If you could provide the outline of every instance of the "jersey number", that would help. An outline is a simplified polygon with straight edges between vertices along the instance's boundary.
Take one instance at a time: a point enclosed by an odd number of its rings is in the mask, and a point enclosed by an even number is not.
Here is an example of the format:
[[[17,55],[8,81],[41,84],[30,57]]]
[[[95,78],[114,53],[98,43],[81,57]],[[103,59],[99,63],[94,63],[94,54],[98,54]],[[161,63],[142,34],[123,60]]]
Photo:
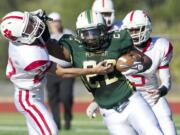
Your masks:
[[[8,60],[8,64],[9,68],[8,66],[9,70],[7,73],[7,77],[10,79],[15,73],[16,75],[16,68],[15,68],[11,59],[10,57]]]
[[[132,79],[131,82],[135,87],[139,87],[144,85],[145,83],[145,77],[141,75],[131,75]]]
[[[103,85],[108,85],[113,83],[117,81],[119,79],[110,73],[109,74],[101,75],[96,74],[86,75],[86,79],[88,82],[91,88],[99,88]],[[96,66],[97,64],[97,62],[92,60],[90,61],[85,61],[83,64],[83,68],[92,68]],[[105,61],[107,61],[107,64],[111,64],[111,65],[115,66],[116,62],[115,60],[110,59]]]

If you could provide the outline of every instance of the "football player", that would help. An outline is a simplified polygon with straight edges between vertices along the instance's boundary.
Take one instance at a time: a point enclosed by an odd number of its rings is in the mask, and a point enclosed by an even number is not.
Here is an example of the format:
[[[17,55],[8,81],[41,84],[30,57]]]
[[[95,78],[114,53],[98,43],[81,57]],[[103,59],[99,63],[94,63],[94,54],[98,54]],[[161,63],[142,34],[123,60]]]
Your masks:
[[[103,65],[107,62],[101,62],[96,68],[82,69],[75,69],[73,68],[65,69],[50,61],[48,52],[46,46],[47,41],[49,38],[49,32],[47,26],[44,21],[45,15],[39,16],[41,12],[38,11],[38,16],[35,14],[27,12],[21,12],[15,11],[9,13],[2,18],[0,27],[1,29],[1,33],[5,38],[9,40],[9,51],[8,56],[9,56],[7,68],[6,73],[11,82],[13,82],[15,89],[14,100],[17,110],[25,116],[28,129],[30,135],[57,135],[58,131],[53,119],[47,108],[44,103],[43,98],[43,90],[46,83],[46,79],[45,76],[48,70],[58,75],[65,76],[74,76],[82,74],[99,73],[107,73],[107,70],[111,68]]]
[[[123,20],[123,26],[121,27],[128,29],[129,32],[133,40],[133,43],[135,47],[136,48],[148,56],[152,59],[152,64],[151,68],[144,72],[139,74],[127,75],[127,77],[136,88],[142,95],[150,105],[152,108],[159,122],[159,123],[164,135],[175,135],[177,134],[176,129],[174,123],[172,119],[172,113],[165,97],[170,89],[171,87],[171,77],[170,70],[169,66],[172,58],[173,48],[172,44],[171,43],[168,39],[161,37],[151,37],[150,35],[152,31],[152,25],[151,20],[147,13],[141,10],[135,10],[128,13]],[[161,82],[159,85],[158,82],[158,78],[159,76]],[[157,77],[157,73],[159,73],[158,75]]]
[[[115,13],[114,4],[112,0],[95,0],[93,4],[92,9],[93,11],[98,12],[102,14],[105,20],[107,28],[107,31],[111,32],[116,30],[120,29],[122,25],[122,21],[115,21]]]
[[[165,38],[159,37],[151,37],[150,35],[152,31],[152,24],[150,18],[147,13],[141,10],[134,10],[127,14],[125,18],[123,20],[123,26],[121,27],[128,29],[129,33],[130,33],[133,40],[133,43],[135,47],[136,48],[148,56],[152,59],[152,64],[151,68],[144,72],[139,74],[129,74],[129,71],[123,73],[131,82],[142,95],[152,108],[157,118],[164,135],[175,135],[177,134],[176,129],[174,123],[172,119],[172,114],[165,96],[168,92],[170,90],[171,84],[171,76],[169,66],[172,56],[173,47],[170,41]],[[87,115],[91,118],[93,118],[98,107],[97,103],[93,102],[88,106],[87,111]],[[159,73],[159,77],[161,82],[160,86],[158,83],[157,71]]]
[[[100,107],[101,114],[108,129],[110,134],[115,135],[135,135],[134,128],[139,134],[148,135],[163,135],[159,127],[157,120],[154,115],[151,109],[139,93],[136,92],[136,91],[129,81],[119,72],[114,68],[111,73],[99,74],[82,75],[81,77],[83,82],[86,87],[92,94],[95,100]],[[50,54],[56,57],[60,57],[70,61],[74,67],[82,68],[90,68],[96,66],[100,61],[106,60],[108,65],[115,66],[117,59],[124,54],[128,53],[132,53],[141,55],[143,61],[135,61],[134,64],[136,68],[134,68],[133,73],[139,73],[144,71],[151,66],[151,60],[145,55],[137,50],[133,48],[133,44],[132,40],[130,36],[126,30],[117,31],[112,33],[107,33],[105,29],[105,23],[103,17],[100,13],[88,10],[83,12],[78,16],[76,24],[77,37],[70,35],[65,35],[60,39],[59,43],[62,46],[48,45]],[[146,123],[146,126],[143,124]]]

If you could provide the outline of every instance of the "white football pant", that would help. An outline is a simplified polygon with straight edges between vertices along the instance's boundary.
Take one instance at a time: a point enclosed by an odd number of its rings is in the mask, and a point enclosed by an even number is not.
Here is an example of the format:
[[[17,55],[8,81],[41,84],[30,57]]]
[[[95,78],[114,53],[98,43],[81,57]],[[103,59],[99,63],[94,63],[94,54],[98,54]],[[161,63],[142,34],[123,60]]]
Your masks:
[[[100,109],[100,112],[103,117],[104,122],[107,127],[110,134],[113,135],[157,135],[163,135],[157,120],[151,108],[141,95],[137,92],[135,92],[129,99],[129,103],[126,107],[122,112],[118,112],[113,109]]]
[[[20,113],[21,112],[24,115],[26,119],[26,123],[28,127],[29,135],[58,135],[58,130],[51,114],[46,107],[44,103],[44,92],[43,94],[44,89],[42,88],[29,91],[30,90],[22,90],[18,88],[15,88],[14,102],[15,102],[16,107]]]
[[[157,118],[162,131],[163,131],[164,135],[177,135],[176,129],[174,123],[172,119],[172,113],[169,106],[167,101],[165,97],[161,97],[159,100],[152,108],[156,116],[156,118]]]

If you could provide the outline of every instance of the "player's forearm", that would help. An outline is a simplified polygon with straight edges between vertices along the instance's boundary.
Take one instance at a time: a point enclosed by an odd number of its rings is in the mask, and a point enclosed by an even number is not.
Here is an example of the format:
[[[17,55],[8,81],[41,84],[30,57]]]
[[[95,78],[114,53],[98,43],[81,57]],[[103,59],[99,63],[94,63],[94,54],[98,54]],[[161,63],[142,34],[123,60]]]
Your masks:
[[[141,62],[139,63],[141,64],[143,68],[137,72],[140,72],[138,73],[143,72],[151,67],[152,63],[152,60],[146,55],[138,50],[134,48],[129,52],[129,53],[134,56],[137,62]]]
[[[146,55],[143,55],[142,59],[143,57],[142,66],[143,64],[143,68],[142,72],[150,68],[152,64],[152,60]]]
[[[159,75],[161,83],[161,84],[159,88],[161,95],[162,96],[166,95],[170,89],[171,87],[171,76],[169,68],[165,68],[167,69],[159,69]]]
[[[83,68],[64,68],[58,67],[58,69],[56,71],[56,75],[63,77],[76,77],[81,75],[94,74],[95,72],[93,68],[85,68],[87,69]]]

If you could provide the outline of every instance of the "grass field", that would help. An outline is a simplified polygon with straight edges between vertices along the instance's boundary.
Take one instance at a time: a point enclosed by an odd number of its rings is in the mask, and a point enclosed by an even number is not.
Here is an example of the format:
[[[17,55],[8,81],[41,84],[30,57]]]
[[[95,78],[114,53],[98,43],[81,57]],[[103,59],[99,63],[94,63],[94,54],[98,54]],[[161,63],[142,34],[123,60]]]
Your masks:
[[[106,128],[104,127],[102,122],[100,116],[93,120],[88,119],[83,113],[77,113],[74,115],[74,119],[72,125],[72,130],[68,131],[61,130],[60,135],[108,135]],[[23,117],[19,114],[15,113],[0,113],[0,135],[27,135],[27,129],[25,125],[25,121]],[[174,116],[174,120],[175,120],[178,131],[178,135],[180,135],[180,116]]]

